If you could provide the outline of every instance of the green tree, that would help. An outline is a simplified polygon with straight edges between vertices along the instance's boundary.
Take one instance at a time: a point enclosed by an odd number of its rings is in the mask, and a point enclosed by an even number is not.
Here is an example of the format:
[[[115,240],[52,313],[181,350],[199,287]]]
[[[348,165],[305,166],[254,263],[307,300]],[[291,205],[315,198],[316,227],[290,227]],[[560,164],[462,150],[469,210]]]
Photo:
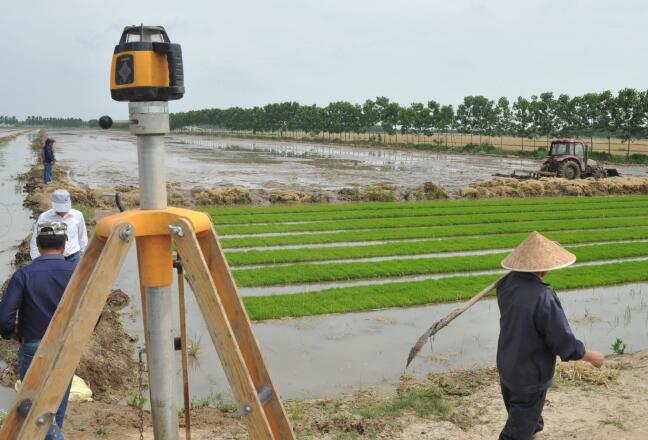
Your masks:
[[[612,124],[617,134],[623,141],[627,143],[627,154],[629,156],[632,140],[640,137],[644,130],[644,126],[646,119],[646,93],[637,91],[636,89],[628,88],[619,91],[615,100],[615,104],[611,113]]]
[[[512,106],[513,118],[513,127],[515,135],[520,137],[522,140],[522,150],[524,150],[524,138],[529,138],[532,128],[533,121],[530,109],[530,102],[526,99],[522,97],[518,97]]]
[[[399,123],[400,110],[400,106],[398,103],[392,102],[386,97],[378,97],[375,102],[376,107],[378,111],[379,117],[380,125],[384,132],[391,135],[395,134],[396,127]]]
[[[494,134],[501,137],[512,132],[513,124],[513,116],[509,100],[505,97],[500,97],[497,102],[494,108],[495,119],[494,126]]]

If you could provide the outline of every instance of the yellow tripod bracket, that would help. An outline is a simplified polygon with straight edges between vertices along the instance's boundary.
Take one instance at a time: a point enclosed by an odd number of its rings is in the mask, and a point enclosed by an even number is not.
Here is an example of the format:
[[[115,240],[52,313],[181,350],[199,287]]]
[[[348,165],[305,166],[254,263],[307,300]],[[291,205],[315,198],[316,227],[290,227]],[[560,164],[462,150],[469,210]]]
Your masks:
[[[212,227],[211,219],[207,214],[182,208],[169,207],[161,210],[142,210],[136,209],[105,217],[99,220],[96,226],[96,235],[105,241],[117,225],[121,223],[130,223],[133,229],[132,234],[137,240],[138,254],[141,276],[141,284],[146,287],[157,287],[169,285],[173,282],[172,232],[169,227],[182,218],[190,222],[197,237],[198,238],[208,233]]]

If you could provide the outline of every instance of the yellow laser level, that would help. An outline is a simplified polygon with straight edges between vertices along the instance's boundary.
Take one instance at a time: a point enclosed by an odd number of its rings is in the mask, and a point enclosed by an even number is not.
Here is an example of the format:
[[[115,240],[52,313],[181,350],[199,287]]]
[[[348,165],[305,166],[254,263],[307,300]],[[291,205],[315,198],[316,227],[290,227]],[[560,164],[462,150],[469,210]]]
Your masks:
[[[164,101],[180,99],[184,94],[184,76],[181,46],[171,42],[163,26],[141,26],[125,26],[119,42],[115,48],[111,68],[111,94],[113,99],[117,101]]]

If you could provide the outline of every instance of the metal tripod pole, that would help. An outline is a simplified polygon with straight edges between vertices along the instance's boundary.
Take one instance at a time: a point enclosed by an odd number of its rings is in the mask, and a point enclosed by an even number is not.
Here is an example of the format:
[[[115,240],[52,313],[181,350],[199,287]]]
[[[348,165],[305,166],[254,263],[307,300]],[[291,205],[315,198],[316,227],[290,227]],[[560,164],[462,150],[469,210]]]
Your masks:
[[[143,281],[146,309],[147,355],[151,408],[155,440],[178,440],[178,418],[175,399],[175,381],[174,352],[172,328],[172,307],[171,282],[167,285],[150,285],[161,283]],[[140,210],[158,210],[167,208],[166,177],[164,162],[164,136],[169,130],[168,102],[163,101],[129,102],[130,119],[137,122],[131,125],[131,132],[136,135],[137,139],[140,197]],[[168,252],[171,259],[170,238],[168,243],[155,237],[138,240],[138,245],[144,248],[140,255],[145,257],[148,252]],[[170,263],[168,268],[156,268],[163,271],[167,269],[172,280],[172,267]],[[146,273],[146,261],[138,262],[144,267]]]

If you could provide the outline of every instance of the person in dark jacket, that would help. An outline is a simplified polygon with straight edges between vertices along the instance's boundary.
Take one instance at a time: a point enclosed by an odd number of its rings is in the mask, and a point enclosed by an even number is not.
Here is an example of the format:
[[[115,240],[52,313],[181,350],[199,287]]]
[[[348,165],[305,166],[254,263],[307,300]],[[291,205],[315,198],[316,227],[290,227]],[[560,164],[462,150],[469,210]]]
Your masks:
[[[559,269],[573,264],[577,257],[535,231],[502,262],[503,267],[512,271],[497,284],[497,299],[500,312],[500,333],[498,342],[497,361],[503,399],[508,415],[507,421],[500,435],[499,440],[530,440],[535,433],[543,430],[544,424],[542,416],[547,390],[551,386],[555,369],[556,357],[560,357],[562,361],[584,360],[599,368],[603,365],[603,354],[586,350],[585,345],[574,336],[556,293],[543,280],[549,271]]]
[[[55,158],[53,148],[53,144],[56,142],[52,139],[46,139],[44,147],[42,149],[42,153],[44,168],[44,183],[49,184],[52,179],[52,169]]]
[[[5,339],[17,339],[20,344],[18,352],[19,362],[19,377],[23,380],[36,353],[42,339],[76,266],[75,264],[65,259],[63,255],[66,241],[66,224],[57,221],[39,223],[36,228],[38,248],[40,255],[29,264],[14,273],[0,304],[0,334]],[[46,436],[46,440],[62,440],[63,436],[60,430],[63,424],[70,388],[68,387],[56,414],[56,427],[52,427]]]

